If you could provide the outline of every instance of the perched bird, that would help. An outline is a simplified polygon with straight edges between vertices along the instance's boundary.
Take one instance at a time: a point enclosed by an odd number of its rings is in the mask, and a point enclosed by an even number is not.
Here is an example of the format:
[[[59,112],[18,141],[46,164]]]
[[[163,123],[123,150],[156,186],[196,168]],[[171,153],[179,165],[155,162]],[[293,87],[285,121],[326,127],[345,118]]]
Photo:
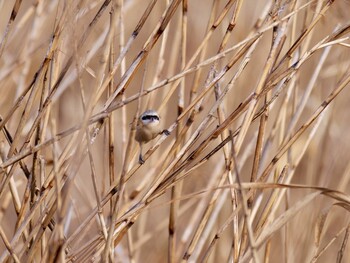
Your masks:
[[[135,139],[139,144],[140,147],[139,162],[141,164],[145,163],[144,162],[142,155],[142,147],[143,145],[156,137],[161,134],[169,135],[170,134],[168,130],[162,130],[160,122],[160,118],[158,113],[156,111],[152,110],[146,110],[145,112],[140,115],[137,126],[136,131]]]

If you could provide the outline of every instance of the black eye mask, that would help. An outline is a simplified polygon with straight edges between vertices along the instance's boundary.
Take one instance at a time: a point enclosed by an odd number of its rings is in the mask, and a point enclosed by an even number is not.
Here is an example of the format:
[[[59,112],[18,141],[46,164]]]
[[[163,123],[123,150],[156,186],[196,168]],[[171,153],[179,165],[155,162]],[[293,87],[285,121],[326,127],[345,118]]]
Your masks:
[[[145,115],[144,117],[143,115],[141,119],[144,120],[158,120],[159,122],[159,117],[156,115]]]

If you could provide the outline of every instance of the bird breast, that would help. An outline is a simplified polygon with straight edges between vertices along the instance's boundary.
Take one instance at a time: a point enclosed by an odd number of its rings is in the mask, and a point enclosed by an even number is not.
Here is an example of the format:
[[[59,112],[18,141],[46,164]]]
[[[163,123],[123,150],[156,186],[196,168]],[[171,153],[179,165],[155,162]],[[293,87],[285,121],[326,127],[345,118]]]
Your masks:
[[[148,125],[146,126],[141,126],[137,127],[135,138],[136,141],[145,143],[155,138],[161,131],[159,125]]]

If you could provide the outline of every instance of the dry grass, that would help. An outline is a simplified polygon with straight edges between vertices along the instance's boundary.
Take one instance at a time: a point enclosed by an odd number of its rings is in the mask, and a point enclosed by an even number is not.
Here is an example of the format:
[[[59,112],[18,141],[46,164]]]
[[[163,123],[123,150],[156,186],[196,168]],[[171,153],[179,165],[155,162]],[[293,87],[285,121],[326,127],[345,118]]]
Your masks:
[[[29,1],[0,1],[0,76],[1,152],[0,177],[0,262],[167,262],[349,262],[350,202],[349,130],[350,30],[349,2],[324,0],[263,0],[259,1],[227,0],[179,0],[165,1],[141,0]],[[134,140],[136,117],[147,108],[155,109],[161,114],[164,127],[171,132],[170,136],[160,136],[146,146],[143,165],[138,164],[138,148]]]

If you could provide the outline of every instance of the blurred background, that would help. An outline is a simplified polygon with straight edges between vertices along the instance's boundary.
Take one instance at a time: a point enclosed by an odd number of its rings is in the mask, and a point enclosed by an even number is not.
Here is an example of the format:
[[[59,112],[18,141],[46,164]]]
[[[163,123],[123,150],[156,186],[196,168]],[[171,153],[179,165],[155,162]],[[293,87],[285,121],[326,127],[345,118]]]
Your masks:
[[[93,262],[107,259],[114,262],[257,262],[348,262],[350,257],[347,241],[349,230],[349,157],[350,143],[349,86],[349,1],[295,0],[258,1],[226,0],[154,1],[146,0],[20,1],[0,1],[0,113],[1,117],[0,234],[0,261],[60,261]],[[170,129],[171,135],[166,138],[160,136],[145,146],[146,164],[138,165],[138,146],[132,138],[134,118],[147,109],[159,111],[163,128]],[[261,181],[270,185],[245,185],[242,198],[237,176],[242,183],[255,182],[262,175],[267,177]],[[345,88],[327,105],[329,95],[343,84]],[[234,134],[234,143],[220,144],[230,133]],[[215,103],[221,94],[225,94],[218,107]],[[261,189],[253,194],[251,189]]]

